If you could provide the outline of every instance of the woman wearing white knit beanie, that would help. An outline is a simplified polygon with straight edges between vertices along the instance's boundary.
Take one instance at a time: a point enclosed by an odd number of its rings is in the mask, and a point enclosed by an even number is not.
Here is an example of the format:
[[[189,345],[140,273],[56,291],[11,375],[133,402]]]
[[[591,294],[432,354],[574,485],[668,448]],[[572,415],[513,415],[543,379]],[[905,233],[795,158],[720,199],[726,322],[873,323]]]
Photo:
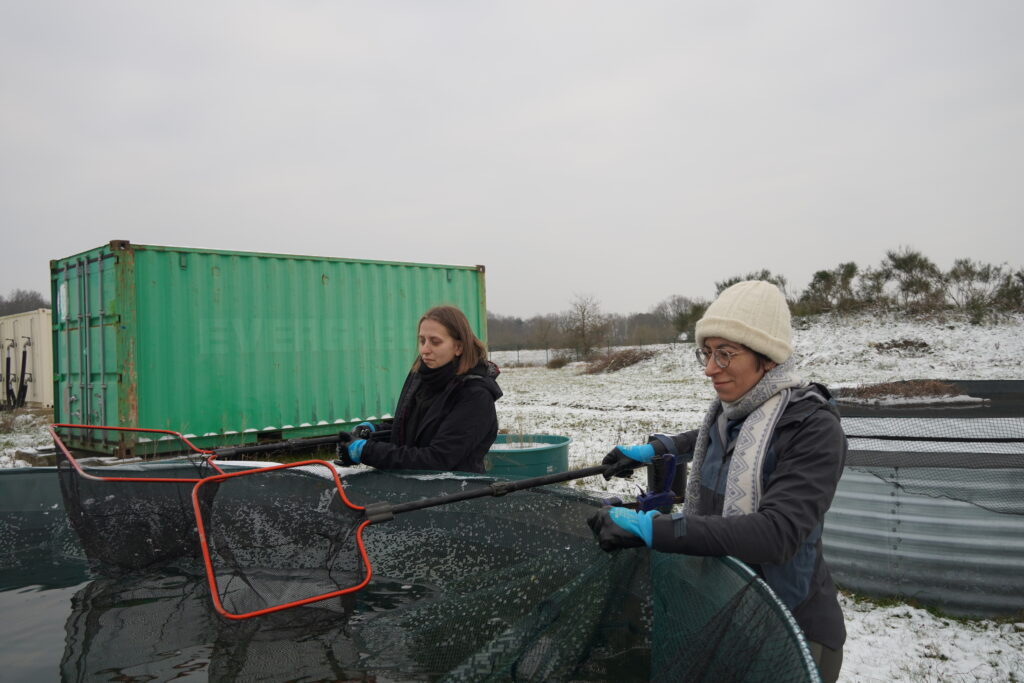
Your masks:
[[[673,435],[655,434],[643,445],[616,446],[605,458],[606,476],[629,476],[637,462],[651,463],[656,458],[676,457],[677,462],[692,462],[683,509],[666,514],[606,506],[588,521],[604,550],[646,546],[658,551],[702,555],[730,555],[747,563],[775,591],[802,628],[823,681],[835,681],[839,676],[846,633],[836,589],[822,555],[821,539],[825,514],[831,503],[845,461],[846,441],[827,388],[799,378],[794,371],[789,305],[776,285],[765,281],[743,281],[723,290],[696,325],[696,358],[717,393],[699,428]]]

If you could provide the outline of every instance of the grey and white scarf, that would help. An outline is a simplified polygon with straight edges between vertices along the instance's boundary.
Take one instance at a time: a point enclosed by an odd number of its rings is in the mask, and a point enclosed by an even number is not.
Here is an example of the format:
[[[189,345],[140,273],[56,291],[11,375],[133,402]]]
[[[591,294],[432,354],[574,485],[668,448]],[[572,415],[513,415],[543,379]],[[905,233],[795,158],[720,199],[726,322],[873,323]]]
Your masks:
[[[808,382],[795,374],[793,360],[769,370],[756,385],[737,401],[723,402],[717,398],[713,399],[699,429],[686,490],[684,513],[693,514],[699,509],[701,485],[700,473],[710,440],[711,429],[715,428],[719,414],[723,421],[746,418],[738,435],[727,475],[725,498],[722,515],[729,516],[752,513],[757,510],[762,492],[761,472],[772,434],[778,421],[789,402],[793,389],[807,386]]]

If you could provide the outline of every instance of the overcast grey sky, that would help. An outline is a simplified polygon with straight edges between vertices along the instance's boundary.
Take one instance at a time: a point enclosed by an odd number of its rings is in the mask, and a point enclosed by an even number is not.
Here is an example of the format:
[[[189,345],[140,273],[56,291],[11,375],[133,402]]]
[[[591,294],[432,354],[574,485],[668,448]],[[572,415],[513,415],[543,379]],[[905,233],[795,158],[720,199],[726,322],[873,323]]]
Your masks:
[[[644,311],[671,294],[710,298],[717,280],[768,267],[802,290],[814,271],[847,261],[876,266],[888,250],[911,245],[946,269],[958,256],[1024,267],[1024,2],[1013,1],[686,2],[257,1],[172,3],[0,0],[0,294],[19,287],[49,293],[48,262],[118,239],[149,244],[487,266],[488,309],[520,316],[565,310],[575,294],[595,296],[609,312]]]

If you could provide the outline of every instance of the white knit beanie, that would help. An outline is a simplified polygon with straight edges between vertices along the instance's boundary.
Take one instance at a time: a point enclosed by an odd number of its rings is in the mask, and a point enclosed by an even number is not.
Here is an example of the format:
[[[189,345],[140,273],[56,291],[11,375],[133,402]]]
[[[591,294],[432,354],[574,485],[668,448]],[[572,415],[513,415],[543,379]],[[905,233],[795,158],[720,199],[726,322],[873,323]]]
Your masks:
[[[790,314],[787,302],[777,286],[769,282],[757,280],[740,282],[725,289],[707,309],[704,315],[696,324],[695,332],[697,347],[703,347],[705,338],[719,337],[745,346],[766,356],[777,363],[782,364],[792,355]]]

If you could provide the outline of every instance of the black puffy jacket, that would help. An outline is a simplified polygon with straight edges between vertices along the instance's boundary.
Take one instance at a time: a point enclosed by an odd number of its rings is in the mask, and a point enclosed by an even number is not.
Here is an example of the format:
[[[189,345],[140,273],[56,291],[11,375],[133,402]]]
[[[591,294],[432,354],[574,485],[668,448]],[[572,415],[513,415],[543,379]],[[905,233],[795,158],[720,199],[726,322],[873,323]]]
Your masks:
[[[485,360],[464,375],[456,375],[444,388],[414,427],[415,433],[410,433],[408,418],[413,410],[421,380],[419,372],[411,372],[404,383],[391,427],[390,441],[372,439],[365,444],[361,457],[361,463],[383,469],[413,469],[483,473],[485,456],[497,435],[498,423],[494,404],[503,394],[495,379],[499,373],[497,366]]]

